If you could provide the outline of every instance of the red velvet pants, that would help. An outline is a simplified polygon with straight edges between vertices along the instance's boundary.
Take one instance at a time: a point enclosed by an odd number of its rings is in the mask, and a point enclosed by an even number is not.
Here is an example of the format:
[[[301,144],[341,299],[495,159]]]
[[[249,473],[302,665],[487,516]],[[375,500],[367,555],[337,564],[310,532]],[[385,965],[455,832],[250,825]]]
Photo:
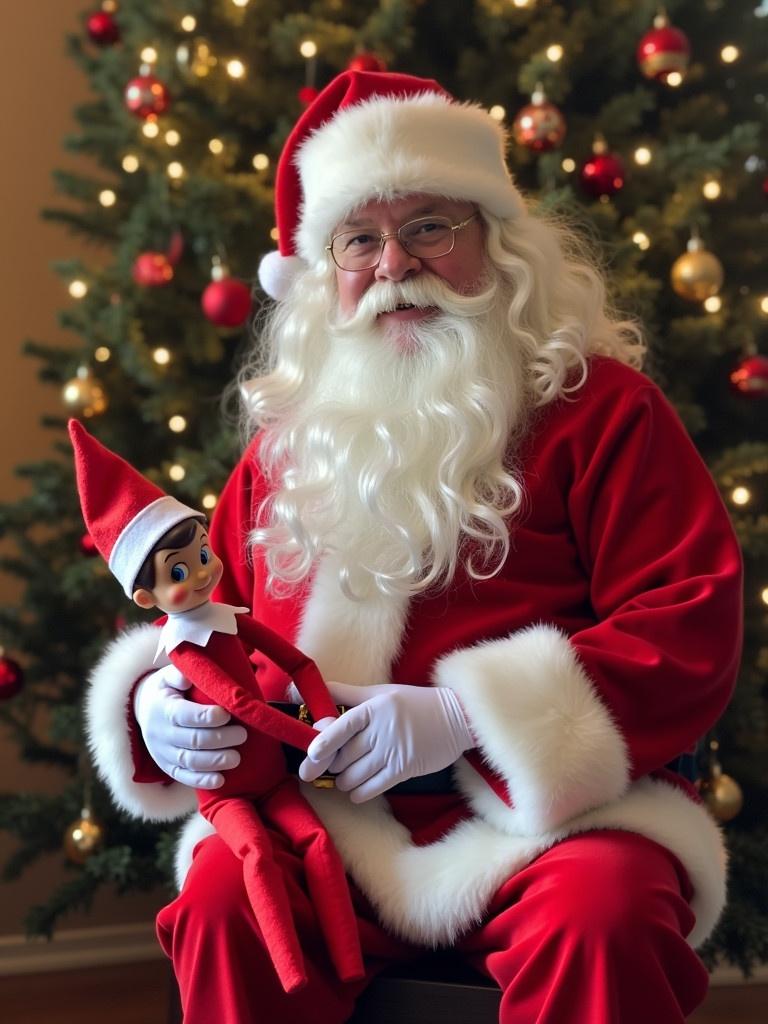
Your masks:
[[[708,974],[685,939],[693,924],[688,877],[677,858],[649,839],[627,832],[597,830],[559,843],[501,886],[481,927],[463,937],[455,946],[473,965],[493,978],[502,990],[500,1024],[649,1024],[678,1024],[704,999]],[[240,863],[216,836],[198,845],[186,884],[180,896],[158,914],[160,944],[173,962],[181,990],[185,1024],[340,1024],[352,1014],[355,998],[367,983],[341,984],[334,975],[301,882],[300,862],[284,846],[278,850],[306,959],[309,982],[300,992],[286,997],[267,958],[243,888]],[[364,898],[355,893],[363,950],[371,977],[386,966],[414,958],[423,952],[388,935],[377,923]]]

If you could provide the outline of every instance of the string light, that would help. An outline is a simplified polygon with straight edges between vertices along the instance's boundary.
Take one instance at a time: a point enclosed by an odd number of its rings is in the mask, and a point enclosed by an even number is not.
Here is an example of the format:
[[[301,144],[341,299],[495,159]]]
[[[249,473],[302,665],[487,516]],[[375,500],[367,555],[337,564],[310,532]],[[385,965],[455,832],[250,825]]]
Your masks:
[[[71,281],[68,287],[69,295],[76,299],[81,299],[87,294],[88,288],[86,282],[80,279],[76,279]]]
[[[636,231],[632,237],[633,242],[643,251],[650,248],[650,238],[642,231]]]
[[[279,231],[277,227],[273,227],[270,232],[270,239],[278,243],[279,239]]]
[[[516,8],[527,8],[530,4],[531,0],[512,0],[513,4]]]
[[[566,157],[562,160],[561,165],[562,169],[567,173],[572,173],[576,168],[576,162],[571,158]]]
[[[232,0],[233,4],[237,7],[243,8],[247,6],[250,0]]]
[[[720,52],[720,56],[723,62],[728,64],[733,63],[740,58],[740,51],[735,45],[730,44],[723,47]]]
[[[133,173],[137,171],[140,165],[139,159],[133,154],[127,154],[122,161],[122,169],[128,173]]]
[[[721,195],[722,189],[720,183],[714,179],[710,179],[703,184],[702,192],[706,199],[712,200],[717,199]]]
[[[105,207],[110,207],[114,205],[116,201],[116,194],[113,190],[107,189],[103,189],[99,194],[98,198],[101,205]]]
[[[302,56],[308,59],[315,57],[317,53],[317,44],[312,40],[305,40],[300,44],[299,51]]]
[[[97,362],[107,362],[111,356],[111,350],[106,346],[98,346],[94,352],[94,357]]]
[[[666,85],[672,88],[677,88],[683,83],[683,75],[677,71],[671,71],[666,75],[665,82]]]
[[[705,310],[710,313],[714,313],[719,312],[722,306],[722,301],[720,297],[715,295],[716,296],[711,296],[706,299],[703,304]]]
[[[159,127],[156,121],[150,118],[148,118],[144,123],[142,127],[143,134],[148,138],[156,138],[159,133]]]
[[[140,55],[142,62],[148,64],[152,64],[156,63],[158,56],[157,52],[153,47],[149,46],[142,49]]]
[[[635,161],[638,165],[643,166],[650,164],[652,160],[652,151],[646,146],[640,146],[635,150],[633,155]]]
[[[224,149],[224,145],[221,139],[217,138],[213,138],[208,142],[208,147],[211,153],[217,155],[222,153]]]
[[[506,116],[506,109],[501,105],[496,104],[489,109],[489,114],[491,118],[498,122],[502,122]]]
[[[203,495],[201,500],[202,506],[207,509],[213,509],[216,505],[218,500],[216,495],[210,492]]]
[[[168,422],[168,426],[171,431],[175,433],[182,433],[187,427],[187,421],[185,417],[177,414],[171,417]]]
[[[226,66],[227,72],[233,79],[239,79],[244,77],[246,72],[245,64],[238,59],[233,59],[228,61]]]
[[[175,180],[179,180],[184,176],[185,172],[183,165],[175,160],[167,166],[167,172],[168,176]]]
[[[264,171],[269,167],[270,161],[269,157],[263,153],[259,153],[254,156],[252,162],[254,168],[258,171]]]
[[[193,32],[197,26],[197,19],[192,15],[186,15],[181,18],[180,25],[183,31],[189,32]]]
[[[152,355],[153,361],[159,365],[167,365],[171,359],[170,351],[164,347],[158,347],[153,350]]]
[[[763,602],[767,605],[768,605],[768,586],[761,591],[761,598]]]
[[[552,62],[555,63],[559,62],[562,58],[564,53],[563,47],[559,44],[553,44],[547,48],[546,53],[547,58]]]
[[[768,314],[768,296],[763,296],[760,300],[760,309],[763,314]]]
[[[738,486],[731,492],[731,498],[734,504],[741,506],[748,504],[751,499],[751,493],[748,488],[742,486]]]
[[[179,144],[181,140],[180,134],[176,129],[171,129],[166,132],[164,137],[166,144],[173,147]]]

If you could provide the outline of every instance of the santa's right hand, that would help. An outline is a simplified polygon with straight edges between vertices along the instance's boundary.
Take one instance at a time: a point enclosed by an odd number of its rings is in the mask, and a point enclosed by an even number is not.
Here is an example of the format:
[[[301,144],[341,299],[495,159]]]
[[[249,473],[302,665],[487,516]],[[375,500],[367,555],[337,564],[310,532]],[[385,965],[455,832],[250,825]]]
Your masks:
[[[202,705],[186,699],[184,693],[192,684],[173,666],[167,666],[146,676],[137,687],[134,698],[134,713],[148,751],[160,769],[176,781],[185,785],[206,790],[219,788],[225,781],[221,773],[240,764],[240,754],[234,748],[245,740],[248,732],[240,725],[228,725],[231,715],[219,705]]]

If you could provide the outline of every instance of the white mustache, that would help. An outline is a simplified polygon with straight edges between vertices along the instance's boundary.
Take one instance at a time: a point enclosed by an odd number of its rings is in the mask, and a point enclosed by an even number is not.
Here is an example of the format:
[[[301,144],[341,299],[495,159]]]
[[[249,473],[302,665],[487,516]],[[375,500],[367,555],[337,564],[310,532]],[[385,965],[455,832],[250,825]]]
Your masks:
[[[335,325],[342,333],[372,326],[379,314],[395,310],[398,305],[409,304],[419,308],[435,308],[441,312],[464,317],[481,316],[490,310],[497,288],[495,281],[485,285],[480,292],[471,295],[456,293],[440,279],[432,276],[422,276],[398,282],[373,282],[360,298],[356,310],[350,317]]]

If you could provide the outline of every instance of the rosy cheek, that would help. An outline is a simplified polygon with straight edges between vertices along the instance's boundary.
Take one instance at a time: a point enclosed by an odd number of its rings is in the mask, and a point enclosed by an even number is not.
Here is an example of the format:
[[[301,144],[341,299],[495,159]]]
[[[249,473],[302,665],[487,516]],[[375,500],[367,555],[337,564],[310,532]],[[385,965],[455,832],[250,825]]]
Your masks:
[[[172,606],[177,606],[183,603],[187,597],[189,588],[183,583],[181,583],[169,589],[169,599]]]

